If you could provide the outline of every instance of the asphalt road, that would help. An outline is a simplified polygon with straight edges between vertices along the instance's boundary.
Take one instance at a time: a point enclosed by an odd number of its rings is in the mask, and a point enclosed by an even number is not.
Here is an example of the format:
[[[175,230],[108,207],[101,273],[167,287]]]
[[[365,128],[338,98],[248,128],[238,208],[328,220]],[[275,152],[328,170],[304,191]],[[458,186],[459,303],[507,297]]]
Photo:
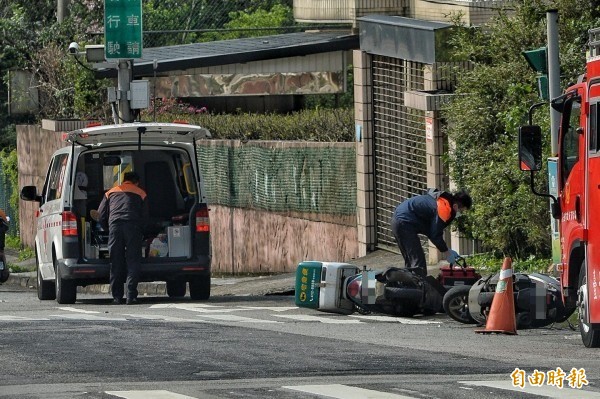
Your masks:
[[[335,315],[295,307],[292,296],[216,296],[207,302],[193,302],[188,299],[173,300],[163,296],[142,297],[140,306],[112,305],[107,295],[79,295],[76,305],[62,306],[53,301],[38,301],[34,291],[0,285],[0,398],[326,398],[513,398],[517,397],[600,398],[599,376],[600,364],[596,351],[583,347],[578,333],[567,329],[550,328],[522,331],[516,336],[475,334],[473,326],[456,323],[444,315],[407,319],[376,315]],[[581,389],[570,389],[566,378],[562,389],[546,382],[537,387],[525,381],[523,388],[515,386],[511,373],[522,370],[527,379],[535,372],[554,373],[559,366],[567,375],[572,368],[583,370],[588,385],[581,385]]]

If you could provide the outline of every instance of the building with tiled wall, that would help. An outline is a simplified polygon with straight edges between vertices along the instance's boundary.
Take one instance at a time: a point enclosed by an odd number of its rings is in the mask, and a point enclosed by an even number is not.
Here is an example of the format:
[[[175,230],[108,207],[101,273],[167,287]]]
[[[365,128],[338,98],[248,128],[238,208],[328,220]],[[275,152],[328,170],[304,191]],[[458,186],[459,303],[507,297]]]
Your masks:
[[[408,197],[421,193],[428,187],[454,189],[442,158],[448,148],[448,140],[442,133],[441,106],[453,94],[452,68],[469,68],[469,63],[450,63],[446,56],[445,45],[452,28],[451,21],[459,15],[466,25],[479,25],[489,20],[504,2],[500,1],[390,0],[294,0],[294,16],[300,22],[350,22],[360,35],[360,50],[355,50],[353,58],[357,165],[357,223],[360,257],[377,248],[397,250],[389,222],[395,206]],[[446,233],[452,247],[465,254],[473,252],[474,243],[461,237],[456,233]],[[439,260],[439,252],[423,239],[431,263]]]

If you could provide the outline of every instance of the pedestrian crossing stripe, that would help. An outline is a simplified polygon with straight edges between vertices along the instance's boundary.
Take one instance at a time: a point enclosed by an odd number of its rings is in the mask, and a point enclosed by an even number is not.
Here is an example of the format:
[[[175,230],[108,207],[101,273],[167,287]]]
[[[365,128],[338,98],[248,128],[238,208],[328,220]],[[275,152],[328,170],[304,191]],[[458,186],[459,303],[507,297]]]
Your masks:
[[[198,399],[193,397],[180,394],[164,390],[145,390],[141,391],[105,391],[106,394],[126,399]]]
[[[295,385],[281,386],[282,389],[314,395],[325,398],[344,399],[416,399],[416,396],[409,396],[340,384],[327,384],[325,385]],[[549,398],[572,399],[596,399],[600,398],[600,392],[597,392],[567,388],[560,389],[555,387],[546,386],[538,387],[526,387],[523,389],[512,386],[510,382],[506,381],[471,381],[467,382],[458,382],[466,385],[493,388],[511,391],[517,391],[526,394],[537,395]],[[193,397],[165,390],[131,390],[127,391],[104,391],[105,394],[125,399],[197,399],[200,397]]]
[[[346,399],[362,399],[366,398],[371,399],[415,399],[412,397],[391,393],[372,390],[340,384],[329,384],[327,385],[314,385],[292,386],[284,386],[281,388],[327,397],[327,398]]]
[[[600,392],[587,391],[584,389],[575,389],[568,387],[559,388],[557,387],[545,385],[541,386],[526,386],[523,388],[513,386],[511,381],[507,380],[508,381],[462,381],[458,383],[466,385],[485,387],[519,392],[525,394],[537,395],[549,398],[564,399],[600,399]]]

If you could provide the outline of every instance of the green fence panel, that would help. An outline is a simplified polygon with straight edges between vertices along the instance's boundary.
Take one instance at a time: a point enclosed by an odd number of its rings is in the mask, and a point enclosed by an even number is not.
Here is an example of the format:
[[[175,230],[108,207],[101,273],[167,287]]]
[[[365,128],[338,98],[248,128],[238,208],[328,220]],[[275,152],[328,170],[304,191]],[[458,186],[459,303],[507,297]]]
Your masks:
[[[248,145],[236,146],[224,144],[220,145],[203,146],[199,147],[199,165],[203,173],[207,195],[210,203],[227,206],[258,209],[275,212],[304,212],[351,215],[356,213],[356,161],[354,147],[326,147],[292,147],[286,148]]]

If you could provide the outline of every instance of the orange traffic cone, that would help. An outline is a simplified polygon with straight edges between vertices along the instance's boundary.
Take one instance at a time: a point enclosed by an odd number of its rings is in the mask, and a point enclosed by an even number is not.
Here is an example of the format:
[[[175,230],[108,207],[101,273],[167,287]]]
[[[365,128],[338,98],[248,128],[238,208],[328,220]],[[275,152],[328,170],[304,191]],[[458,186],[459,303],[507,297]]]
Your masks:
[[[476,330],[477,333],[500,333],[516,335],[516,327],[515,308],[513,292],[513,281],[512,260],[508,257],[504,259],[500,276],[492,302],[490,313],[487,319],[486,325],[484,330]]]

